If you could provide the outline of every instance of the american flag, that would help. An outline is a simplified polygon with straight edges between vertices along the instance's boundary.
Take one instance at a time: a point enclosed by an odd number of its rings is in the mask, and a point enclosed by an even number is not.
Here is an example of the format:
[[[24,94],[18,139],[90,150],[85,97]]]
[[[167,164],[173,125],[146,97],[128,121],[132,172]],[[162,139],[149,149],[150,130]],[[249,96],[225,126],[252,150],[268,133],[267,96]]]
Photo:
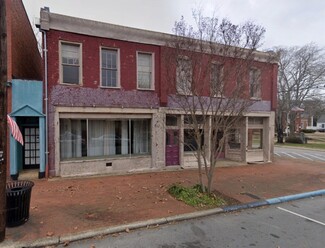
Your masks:
[[[8,115],[7,116],[7,122],[10,129],[11,133],[15,140],[16,140],[23,145],[24,145],[23,137],[21,132],[16,122]]]

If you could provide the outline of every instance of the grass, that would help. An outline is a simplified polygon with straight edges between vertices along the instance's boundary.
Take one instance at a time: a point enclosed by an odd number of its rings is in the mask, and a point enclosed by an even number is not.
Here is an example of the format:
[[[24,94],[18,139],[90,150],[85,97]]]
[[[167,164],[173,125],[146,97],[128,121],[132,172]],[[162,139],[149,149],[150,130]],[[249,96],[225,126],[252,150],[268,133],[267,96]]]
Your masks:
[[[213,194],[210,194],[202,193],[200,186],[201,185],[196,185],[192,187],[187,187],[177,184],[173,184],[168,190],[169,193],[178,200],[182,201],[187,204],[194,207],[198,207],[202,208],[207,207],[216,207],[225,205],[228,203],[223,199]]]
[[[275,143],[276,145],[281,146],[288,146],[295,147],[299,148],[299,147],[303,148],[318,149],[325,149],[325,133],[317,132],[313,133],[306,133],[305,136],[307,139],[307,144],[286,143],[281,144],[277,143]]]
[[[285,146],[298,147],[314,149],[325,149],[325,143],[313,143],[301,144],[291,143],[287,143],[279,144],[281,143],[276,143],[276,145],[281,146]]]

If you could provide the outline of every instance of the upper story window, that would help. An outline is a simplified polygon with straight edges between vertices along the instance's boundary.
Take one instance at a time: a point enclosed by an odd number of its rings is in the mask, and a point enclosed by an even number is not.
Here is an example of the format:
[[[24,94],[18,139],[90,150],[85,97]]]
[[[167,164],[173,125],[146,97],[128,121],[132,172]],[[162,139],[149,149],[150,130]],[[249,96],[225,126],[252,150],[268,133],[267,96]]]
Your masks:
[[[177,93],[186,95],[190,95],[192,92],[192,66],[191,61],[187,58],[180,58],[177,60],[176,77],[176,85]]]
[[[250,97],[253,98],[261,98],[261,89],[260,74],[260,70],[256,69],[250,69],[249,74],[249,87]]]
[[[154,66],[153,65],[153,54],[148,53],[144,53],[138,52],[137,55],[137,85],[138,89],[154,89],[154,75],[153,70]]]
[[[104,87],[119,87],[119,51],[116,49],[110,49],[102,48],[101,51],[101,86]]]
[[[70,84],[80,84],[82,76],[81,71],[81,45],[79,44],[61,42],[60,44],[61,52],[61,63],[60,78],[61,83]]]
[[[211,76],[210,74],[211,82],[210,88],[211,92],[211,96],[220,96],[224,95],[223,91],[224,87],[224,84],[222,79],[223,67],[221,64],[213,63],[211,65]]]

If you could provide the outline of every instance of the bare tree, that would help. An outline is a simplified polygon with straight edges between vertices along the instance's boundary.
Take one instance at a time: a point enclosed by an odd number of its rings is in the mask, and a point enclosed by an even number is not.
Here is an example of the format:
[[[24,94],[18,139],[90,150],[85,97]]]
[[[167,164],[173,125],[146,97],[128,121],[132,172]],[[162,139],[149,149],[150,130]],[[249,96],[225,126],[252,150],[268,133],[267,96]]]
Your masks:
[[[240,25],[235,25],[226,19],[219,20],[215,17],[204,17],[200,11],[193,11],[195,26],[189,25],[183,18],[175,23],[174,31],[175,35],[167,44],[167,48],[164,54],[164,62],[167,66],[166,79],[169,91],[169,104],[185,116],[184,121],[186,123],[188,140],[184,139],[184,146],[192,150],[197,159],[198,165],[199,182],[203,192],[207,189],[210,194],[216,165],[221,152],[225,145],[236,146],[235,133],[244,120],[244,116],[254,102],[253,97],[259,98],[261,91],[259,82],[260,73],[257,68],[253,69],[254,59],[261,54],[255,50],[262,40],[265,30],[261,27],[250,22]]]
[[[307,45],[300,47],[281,48],[281,47],[276,48],[277,52],[280,56],[278,79],[278,109],[277,118],[279,124],[283,122],[282,118],[289,116],[290,128],[290,132],[292,135],[295,131],[294,122],[296,116],[296,112],[290,111],[295,107],[302,107],[305,100],[319,97],[323,94],[322,90],[324,89],[325,79],[325,52],[324,48],[321,48],[314,44],[307,44]]]

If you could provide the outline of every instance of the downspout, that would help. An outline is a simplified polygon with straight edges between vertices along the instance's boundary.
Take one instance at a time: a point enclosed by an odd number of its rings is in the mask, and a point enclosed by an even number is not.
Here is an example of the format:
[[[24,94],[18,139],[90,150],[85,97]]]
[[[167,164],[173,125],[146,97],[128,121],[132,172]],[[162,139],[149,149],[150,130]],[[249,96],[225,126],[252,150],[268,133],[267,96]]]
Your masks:
[[[47,51],[48,53],[47,46],[47,40],[46,31],[45,31],[41,29],[40,30],[43,34],[43,42],[44,62],[44,78],[45,96],[44,100],[45,104],[45,129],[45,163],[46,167],[45,168],[46,178],[50,177],[49,176],[48,153],[49,155],[48,146],[48,76],[47,57]]]

